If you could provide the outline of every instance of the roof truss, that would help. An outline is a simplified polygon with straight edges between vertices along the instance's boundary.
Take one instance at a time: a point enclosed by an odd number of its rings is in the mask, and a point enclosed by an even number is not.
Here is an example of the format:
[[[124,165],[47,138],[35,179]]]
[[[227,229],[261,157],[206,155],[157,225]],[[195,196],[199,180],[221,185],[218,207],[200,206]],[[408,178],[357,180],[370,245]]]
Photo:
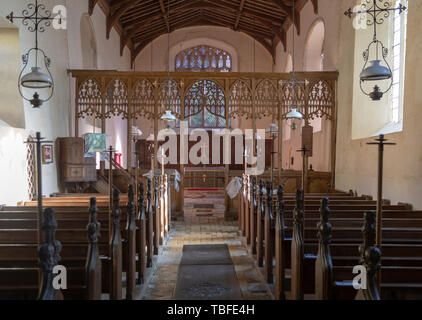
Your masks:
[[[193,26],[219,26],[245,33],[261,44],[271,55],[275,60],[275,48],[280,41],[286,51],[286,33],[293,22],[293,13],[292,6],[295,5],[296,12],[294,21],[297,33],[300,34],[300,12],[305,5],[309,1],[313,4],[314,12],[318,13],[318,0],[89,0],[88,5],[89,13],[92,14],[94,9],[97,4],[102,8],[107,17],[106,30],[107,39],[113,27],[120,35],[121,42],[120,47],[121,56],[126,46],[131,50],[132,63],[143,49],[151,42],[158,37],[182,28]]]

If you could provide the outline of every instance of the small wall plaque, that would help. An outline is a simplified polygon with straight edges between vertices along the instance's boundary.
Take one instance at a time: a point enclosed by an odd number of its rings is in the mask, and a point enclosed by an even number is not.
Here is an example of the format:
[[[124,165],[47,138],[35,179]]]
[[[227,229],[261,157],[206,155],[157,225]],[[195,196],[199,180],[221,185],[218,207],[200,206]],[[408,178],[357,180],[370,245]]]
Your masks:
[[[54,152],[53,145],[42,145],[41,151],[42,157],[42,164],[49,164],[53,163],[54,160],[53,153]]]

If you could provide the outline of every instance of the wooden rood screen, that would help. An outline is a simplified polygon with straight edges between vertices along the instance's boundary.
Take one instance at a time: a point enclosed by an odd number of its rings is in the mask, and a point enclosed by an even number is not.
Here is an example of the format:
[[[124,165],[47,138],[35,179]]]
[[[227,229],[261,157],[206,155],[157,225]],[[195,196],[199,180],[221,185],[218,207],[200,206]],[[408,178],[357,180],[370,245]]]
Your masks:
[[[218,127],[229,127],[231,118],[242,117],[252,119],[253,130],[256,130],[256,120],[265,117],[272,117],[273,121],[279,123],[279,150],[282,150],[282,122],[294,104],[295,96],[299,104],[296,109],[303,114],[306,124],[312,119],[319,117],[333,121],[332,132],[331,169],[335,168],[335,143],[337,99],[336,94],[338,72],[306,73],[297,73],[295,89],[290,81],[292,75],[283,73],[244,73],[182,72],[174,73],[158,72],[154,73],[83,70],[69,70],[76,80],[75,105],[75,137],[79,136],[79,119],[88,116],[94,116],[101,121],[103,133],[105,130],[105,119],[115,117],[121,117],[129,122],[133,119],[142,118],[152,119],[154,126],[154,135],[156,140],[158,131],[158,120],[169,108],[179,120],[188,120],[202,112]],[[131,134],[132,126],[128,125],[127,153],[131,153]],[[131,157],[127,157],[127,167],[131,168]],[[278,158],[281,164],[281,151]],[[157,152],[157,142],[155,146]]]

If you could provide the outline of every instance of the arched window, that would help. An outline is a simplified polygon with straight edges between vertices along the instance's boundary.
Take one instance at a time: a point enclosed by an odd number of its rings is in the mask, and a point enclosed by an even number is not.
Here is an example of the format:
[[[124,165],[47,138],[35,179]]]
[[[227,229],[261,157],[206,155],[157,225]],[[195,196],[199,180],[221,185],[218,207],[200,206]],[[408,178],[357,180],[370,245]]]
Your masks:
[[[201,45],[192,48],[186,49],[178,53],[175,60],[175,70],[178,72],[228,72],[232,71],[232,66],[233,62],[230,54],[224,50],[205,45]]]
[[[402,120],[403,108],[404,77],[405,65],[406,40],[407,18],[407,10],[403,11],[400,15],[399,11],[395,11],[395,14],[393,18],[393,31],[389,33],[392,35],[392,48],[390,51],[393,56],[393,61],[392,65],[393,73],[393,84],[391,92],[391,103],[390,103],[392,114],[392,122],[397,123]],[[396,0],[396,8],[401,3],[408,8],[408,0]]]
[[[222,88],[214,82],[209,80],[201,80],[194,83],[187,91],[185,97],[185,118],[189,123],[189,127],[194,128],[226,128],[225,103],[225,97]]]

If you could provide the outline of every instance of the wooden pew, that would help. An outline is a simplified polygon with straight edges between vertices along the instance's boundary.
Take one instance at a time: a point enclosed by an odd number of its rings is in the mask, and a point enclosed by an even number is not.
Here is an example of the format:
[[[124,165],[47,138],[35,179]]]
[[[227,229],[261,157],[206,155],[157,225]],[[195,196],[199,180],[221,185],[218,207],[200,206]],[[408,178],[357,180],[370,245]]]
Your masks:
[[[321,222],[321,228],[327,231],[320,234],[320,239],[318,252],[324,253],[324,256],[319,254],[315,268],[315,273],[316,277],[315,288],[318,299],[351,299],[357,291],[353,290],[351,279],[353,266],[358,264],[364,266],[367,271],[367,289],[360,289],[355,299],[378,300],[382,297],[390,299],[404,294],[406,298],[416,294],[419,298],[422,293],[422,266],[420,262],[420,246],[407,247],[406,251],[403,250],[404,247],[395,248],[394,252],[391,252],[392,247],[385,245],[386,250],[383,255],[390,255],[382,259],[390,258],[388,261],[389,265],[381,266],[380,262],[381,252],[375,245],[375,212],[369,212],[365,213],[364,225],[362,229],[363,242],[359,247],[359,260],[354,259],[351,263],[339,264],[337,266],[331,255],[330,244],[332,236],[331,233],[331,225],[328,221],[328,217],[330,212],[328,207],[320,213],[326,217]],[[376,277],[378,270],[381,270],[381,293],[378,292]],[[407,296],[406,293],[411,293]]]
[[[144,202],[144,185],[141,181],[138,186],[138,214],[136,220],[137,231],[136,237],[137,247],[136,252],[138,253],[137,268],[138,275],[137,279],[137,283],[139,284],[143,283],[145,277],[147,262],[147,223],[146,210]]]
[[[251,196],[250,203],[250,213],[249,211],[250,220],[249,218],[250,224],[250,241],[251,251],[253,255],[257,253],[257,213],[258,207],[256,199],[257,195],[256,194],[256,177],[252,177],[251,181],[251,185],[250,196]]]
[[[271,182],[267,182],[267,202],[265,207],[264,228],[264,250],[265,272],[264,272],[267,283],[273,283],[273,259],[274,243],[275,221],[273,209],[272,195],[273,191]]]
[[[86,221],[88,218],[85,208],[84,212],[79,212],[75,214],[71,212],[63,212],[56,215],[59,226],[56,232],[56,237],[66,246],[63,248],[69,248],[68,252],[70,253],[75,249],[78,256],[71,255],[66,261],[66,265],[73,265],[75,260],[80,260],[82,255],[90,254],[88,249],[82,246],[87,243],[86,226]],[[111,283],[110,278],[114,278],[119,277],[118,273],[114,275],[110,256],[120,256],[116,252],[116,247],[111,246],[108,239],[108,229],[103,229],[101,240],[96,250],[101,255],[102,267],[104,269],[103,276],[103,285],[99,287],[105,292],[108,292]],[[22,244],[34,244],[37,240],[37,229],[23,229],[7,229],[0,231],[0,243],[13,245],[17,243]],[[0,216],[1,222],[5,227],[9,222],[5,219],[18,217],[24,227],[28,227],[28,224],[33,224],[36,213],[27,211],[15,211],[9,212],[1,211]],[[95,205],[95,199],[91,199],[90,214],[92,215],[93,205]],[[120,228],[117,223],[113,228],[119,228],[117,232],[112,231],[116,234],[120,234]],[[95,206],[95,219],[97,222],[98,210]],[[10,222],[16,225],[16,219]],[[31,218],[25,222],[24,218]],[[31,264],[30,260],[24,263]],[[108,218],[104,225],[107,226]],[[122,279],[120,273],[120,282]],[[3,259],[2,263],[6,263]],[[121,238],[116,241],[121,241]]]
[[[145,268],[141,266],[145,265],[145,258],[141,259],[143,255],[140,251],[143,245],[139,243],[143,239],[144,243],[148,242],[147,238],[152,231],[151,228],[146,228],[146,226],[150,226],[149,221],[153,222],[148,218],[151,211],[139,213],[146,208],[143,205],[143,186],[138,189],[142,191],[142,204],[139,204],[139,208],[143,208],[138,211],[136,219],[136,239],[137,237],[136,251],[138,258],[138,263],[136,263],[138,274],[138,283],[140,283],[145,272]],[[67,225],[71,228],[75,228],[80,221],[76,221],[75,218],[84,219],[84,209],[81,207],[69,207],[56,207],[57,210],[62,222],[61,225]],[[122,214],[121,221],[123,235],[123,248],[124,250],[123,255],[124,259],[123,267],[123,271],[127,271],[127,266],[132,265],[134,260],[136,259],[136,256],[127,254],[126,244],[127,244],[126,238],[128,237],[126,230],[128,226],[129,217],[127,213],[125,218]],[[100,213],[100,219],[104,226],[108,225],[108,207],[102,207]],[[147,246],[147,253],[150,257],[149,262],[149,266],[151,266],[152,260],[151,250],[149,246]],[[21,208],[24,210],[33,210],[32,207],[9,208],[17,211]],[[122,213],[126,213],[127,207],[121,207]],[[4,212],[0,212],[0,217],[4,216],[8,213]],[[104,252],[101,253],[108,256],[108,251]],[[107,230],[105,230],[104,235],[107,235]],[[151,192],[149,183],[149,194]],[[3,210],[10,210],[7,208],[3,208]],[[68,201],[69,197],[64,200]],[[142,228],[143,224],[147,225]],[[33,223],[37,223],[35,219]]]
[[[125,249],[126,258],[124,260],[126,263],[126,300],[134,300],[136,293],[136,256],[137,252],[136,231],[136,211],[134,199],[134,190],[133,185],[129,185],[128,192],[127,215],[127,222],[125,230],[125,238],[126,242]]]
[[[257,213],[257,249],[257,259],[258,265],[259,267],[263,267],[264,249],[264,235],[265,209],[264,190],[263,185],[264,187],[264,183],[262,179],[260,179],[259,186],[259,197]]]
[[[275,288],[275,299],[280,300],[285,300],[285,276],[286,260],[284,256],[285,240],[285,232],[284,211],[283,186],[280,185],[278,188],[277,198],[278,205],[276,217],[275,234],[274,243],[275,241],[275,262],[276,266],[275,275],[275,279],[276,283]]]
[[[62,292],[65,298],[88,299],[100,299],[101,289],[101,264],[98,252],[98,242],[99,224],[96,220],[96,214],[95,199],[91,200],[90,217],[87,228],[88,232],[88,238],[85,231],[85,240],[86,244],[79,246],[79,249],[85,249],[85,258],[81,257],[79,251],[76,255],[70,256],[73,252],[73,244],[63,243],[63,249],[59,241],[54,239],[54,235],[56,232],[57,224],[54,218],[54,210],[50,208],[44,209],[44,220],[43,229],[46,233],[46,243],[40,247],[40,261],[47,260],[41,267],[45,275],[43,281],[43,288],[40,292],[39,298],[46,299],[52,299],[54,290],[51,289],[52,269],[60,258],[59,254],[61,250],[62,262],[67,268],[68,289]],[[36,252],[37,250],[36,237],[32,243],[19,243],[19,239],[16,237],[16,243],[1,244],[0,249],[0,258],[2,266],[0,273],[1,283],[0,289],[3,293],[2,297],[23,297],[33,298],[38,288],[38,272],[36,267],[38,263]],[[69,258],[72,263],[67,265]],[[53,252],[54,256],[48,256]]]
[[[336,237],[333,244],[337,248],[346,247],[349,252],[352,247],[357,247],[356,242],[360,236],[360,227],[364,212],[368,209],[374,209],[374,202],[368,197],[357,197],[350,194],[333,194],[334,219],[332,219],[335,228],[333,232]],[[390,252],[398,251],[400,246],[410,251],[412,247],[419,248],[421,241],[421,225],[422,211],[411,211],[411,205],[400,205],[392,206],[385,200],[384,205],[384,215],[386,223],[383,231],[389,242],[386,246]],[[288,288],[287,284],[289,279],[285,279],[285,269],[292,263],[290,253],[291,253],[294,222],[294,217],[292,212],[291,195],[284,195],[284,200],[278,207],[276,219],[275,256],[276,277],[275,296],[279,299],[285,297],[285,292]],[[294,240],[307,239],[303,246],[304,253],[303,258],[296,266],[296,270],[301,267],[307,270],[306,275],[313,274],[313,269],[309,270],[309,265],[314,269],[317,250],[318,239],[317,235],[318,231],[317,224],[320,216],[314,201],[323,199],[324,194],[318,195],[307,195],[305,201],[307,210],[303,213],[303,219],[298,225],[304,225],[301,237],[295,236]],[[385,257],[388,264],[406,263],[416,267],[420,267],[420,260],[403,257]],[[350,257],[339,255],[339,249],[333,258],[335,262],[339,261],[343,264],[358,260],[357,257]],[[260,243],[265,244],[261,237],[257,237],[257,259],[259,264],[260,257],[259,253]],[[308,279],[303,279],[300,283],[315,281],[313,276]],[[257,215],[259,216],[260,206],[265,201],[258,201]],[[290,206],[285,207],[284,202],[290,202]],[[305,287],[305,291],[309,293],[310,289]],[[284,208],[281,215],[280,208]],[[261,220],[257,218],[257,225]],[[260,234],[258,226],[257,234]],[[312,292],[315,290],[312,284]],[[271,252],[270,249],[264,252]]]
[[[294,212],[293,234],[291,240],[291,298],[294,300],[299,300],[303,299],[304,295],[303,284],[303,272],[304,242],[303,222],[304,208],[304,203],[303,194],[302,190],[297,190],[296,201],[296,206]]]

